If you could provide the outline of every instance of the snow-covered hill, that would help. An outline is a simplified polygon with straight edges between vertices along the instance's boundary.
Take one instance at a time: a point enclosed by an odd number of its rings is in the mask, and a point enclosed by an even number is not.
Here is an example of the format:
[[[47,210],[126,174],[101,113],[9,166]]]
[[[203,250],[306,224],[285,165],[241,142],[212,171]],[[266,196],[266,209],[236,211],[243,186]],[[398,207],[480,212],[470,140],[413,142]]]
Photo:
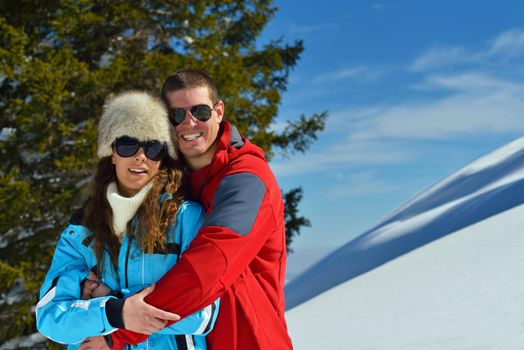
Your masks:
[[[512,350],[524,348],[524,204],[445,237],[336,287],[308,301],[286,313],[289,329],[295,348],[301,350],[320,349],[363,350],[424,350],[477,349]]]
[[[522,271],[524,264],[524,153],[524,138],[521,138],[472,163],[421,193],[386,217],[381,223],[332,253],[288,284],[286,290],[288,326],[296,348],[302,350],[322,348],[339,349],[524,349],[524,279]]]
[[[286,305],[288,310],[327,290],[426,244],[487,218],[524,203],[524,137],[523,137],[479,159],[414,197],[413,199],[390,214],[376,226],[333,252],[286,285]]]

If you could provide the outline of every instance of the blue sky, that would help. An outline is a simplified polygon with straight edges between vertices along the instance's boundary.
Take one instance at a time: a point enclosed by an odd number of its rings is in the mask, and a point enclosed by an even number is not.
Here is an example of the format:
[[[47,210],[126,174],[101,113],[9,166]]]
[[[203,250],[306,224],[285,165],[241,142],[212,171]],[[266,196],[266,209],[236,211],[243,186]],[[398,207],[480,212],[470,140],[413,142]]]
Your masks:
[[[292,72],[288,89],[284,94],[275,128],[281,128],[285,120],[325,110],[330,114],[326,129],[307,154],[286,160],[274,158],[272,166],[282,187],[287,189],[300,185],[305,190],[300,212],[311,220],[312,227],[304,230],[291,246],[295,252],[290,257],[290,270],[315,259],[369,229],[387,213],[424,189],[482,155],[522,135],[524,128],[524,3],[519,1],[439,1],[417,0],[381,1],[336,1],[308,2],[289,0],[275,2],[279,10],[263,32],[261,42],[282,37],[287,43],[302,38],[305,49],[298,64]]]

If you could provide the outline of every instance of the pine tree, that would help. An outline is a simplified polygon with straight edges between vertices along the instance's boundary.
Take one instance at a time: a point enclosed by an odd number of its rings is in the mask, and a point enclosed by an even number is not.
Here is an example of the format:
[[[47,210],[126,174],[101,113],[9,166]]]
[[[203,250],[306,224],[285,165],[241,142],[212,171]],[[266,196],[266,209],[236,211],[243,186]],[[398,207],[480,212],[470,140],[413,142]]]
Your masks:
[[[74,208],[82,203],[96,157],[96,122],[106,96],[129,89],[139,89],[157,93],[165,76],[181,68],[198,68],[206,70],[214,79],[227,108],[227,118],[254,142],[264,149],[269,159],[279,151],[291,155],[296,152],[304,152],[322,129],[327,116],[326,112],[290,122],[281,134],[271,130],[291,70],[296,64],[303,47],[301,40],[290,44],[278,39],[259,47],[256,39],[277,10],[270,0],[246,1],[77,0],[47,1],[3,0],[0,4],[0,291],[0,344],[11,338],[35,333],[34,307],[58,237]],[[285,193],[289,242],[309,220],[298,216],[298,203],[302,196],[301,188]]]

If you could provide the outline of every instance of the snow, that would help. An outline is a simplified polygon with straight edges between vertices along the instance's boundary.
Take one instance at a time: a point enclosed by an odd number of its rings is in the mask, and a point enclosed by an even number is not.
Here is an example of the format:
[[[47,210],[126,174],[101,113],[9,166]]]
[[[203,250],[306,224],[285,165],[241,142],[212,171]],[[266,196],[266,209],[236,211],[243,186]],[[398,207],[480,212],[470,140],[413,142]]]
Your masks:
[[[377,267],[413,250],[482,220],[524,203],[524,138],[521,138],[472,163],[416,196],[406,204],[394,211],[373,228],[336,250],[286,285],[286,301],[288,310],[339,284]],[[334,268],[342,266],[346,268]]]
[[[115,56],[114,54],[107,52],[105,53],[103,53],[99,59],[98,63],[98,67],[101,68],[107,68],[113,63]]]
[[[524,138],[520,138],[470,164],[422,192],[387,216],[373,228],[336,250],[286,285],[287,319],[291,336],[296,349],[515,349],[524,347],[524,315],[521,311],[524,307],[524,284],[521,271],[524,264],[524,237],[521,233],[524,223]]]
[[[473,162],[416,196],[405,204],[389,215],[393,216],[397,213],[406,210],[407,207],[416,207],[416,204],[429,197],[429,201],[437,202],[434,197],[437,195],[446,195],[446,187],[453,187],[453,184],[468,183],[468,179],[472,178],[476,181],[469,181],[470,185],[475,184],[490,183],[489,176],[493,176],[496,171],[504,168],[504,165],[508,165],[511,167],[502,173],[502,175],[508,175],[515,170],[518,172],[523,166],[517,161],[522,158],[522,154],[524,147],[524,136],[508,144]],[[474,179],[476,174],[485,174],[489,177],[485,180],[481,182],[479,178]]]
[[[40,344],[48,340],[45,336],[39,333],[35,333],[28,336],[15,338],[11,339],[7,342],[1,345],[0,346],[0,350],[7,350],[23,348],[41,349],[45,348]]]
[[[16,129],[14,128],[7,127],[3,127],[0,132],[0,141],[6,141],[16,134]]]
[[[34,152],[22,151],[21,154],[22,160],[27,164],[29,164],[40,161],[49,155],[49,152]]]
[[[286,317],[295,348],[303,350],[320,348],[339,349],[515,349],[524,348],[524,283],[522,277],[522,267],[524,263],[524,236],[520,232],[524,225],[524,204],[461,230],[394,260],[352,280],[346,282],[287,312]]]
[[[24,299],[24,295],[25,289],[22,278],[18,278],[15,283],[14,285],[3,299],[0,299],[0,305],[6,304],[9,305],[20,302]]]

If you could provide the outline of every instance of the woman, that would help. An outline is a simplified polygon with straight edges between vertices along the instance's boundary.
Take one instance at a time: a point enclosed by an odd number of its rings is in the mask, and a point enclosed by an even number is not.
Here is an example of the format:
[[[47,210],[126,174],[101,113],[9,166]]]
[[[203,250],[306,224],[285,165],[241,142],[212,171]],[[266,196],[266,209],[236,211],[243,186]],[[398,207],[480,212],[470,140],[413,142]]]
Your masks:
[[[36,308],[38,330],[51,339],[75,348],[89,337],[104,336],[126,325],[121,315],[115,312],[127,297],[141,291],[144,296],[154,287],[149,287],[174,265],[197,232],[203,221],[203,210],[198,204],[184,200],[182,184],[183,171],[176,162],[176,152],[171,139],[170,126],[164,106],[160,101],[143,92],[127,92],[117,96],[106,104],[98,128],[98,156],[100,160],[96,168],[90,200],[84,209],[73,216],[70,224],[62,233],[56,248],[51,266],[40,292],[40,300]],[[146,349],[150,347],[170,349],[190,348],[205,349],[205,335],[211,330],[217,315],[218,305],[217,301],[204,309],[160,331],[166,325],[166,320],[154,319],[149,329],[143,331],[148,334],[155,333],[138,346]]]

